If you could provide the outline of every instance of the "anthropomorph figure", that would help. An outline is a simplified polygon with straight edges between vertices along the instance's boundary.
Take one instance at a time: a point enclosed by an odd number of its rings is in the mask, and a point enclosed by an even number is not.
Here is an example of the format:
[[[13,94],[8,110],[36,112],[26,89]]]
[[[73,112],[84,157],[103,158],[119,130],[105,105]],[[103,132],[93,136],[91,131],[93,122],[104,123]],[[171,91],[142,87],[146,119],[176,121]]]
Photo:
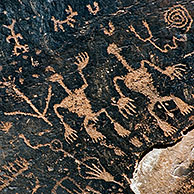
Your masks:
[[[126,113],[130,114],[134,114],[136,113],[134,104],[133,103],[134,100],[130,98],[124,96],[118,85],[117,80],[123,80],[125,84],[130,90],[141,93],[149,99],[149,103],[147,108],[149,112],[156,120],[161,129],[163,130],[165,135],[171,134],[177,130],[174,126],[170,125],[167,121],[160,119],[154,111],[154,107],[159,101],[160,107],[164,108],[165,112],[169,117],[174,118],[174,114],[167,109],[164,104],[167,101],[173,100],[177,106],[180,110],[180,112],[184,115],[191,112],[194,107],[184,102],[179,98],[173,95],[161,97],[157,90],[154,86],[152,76],[147,70],[144,64],[146,64],[152,67],[156,70],[164,74],[172,79],[176,78],[180,79],[182,76],[182,72],[185,71],[185,65],[181,64],[178,64],[168,67],[164,70],[160,68],[154,64],[146,60],[143,60],[140,62],[141,66],[140,68],[135,70],[131,68],[125,59],[120,53],[123,50],[113,43],[108,46],[107,50],[108,54],[113,54],[123,65],[128,71],[127,75],[122,77],[116,76],[113,80],[115,88],[120,95],[120,99],[118,100],[117,105],[121,114],[126,117],[127,115]]]
[[[58,118],[59,118],[65,129],[65,135],[64,135],[67,142],[69,143],[76,139],[78,135],[77,136],[77,131],[71,128],[64,120],[64,116],[59,113],[58,108],[64,108],[69,110],[70,112],[75,113],[80,117],[84,118],[83,124],[86,131],[95,143],[96,142],[105,138],[105,136],[96,130],[95,124],[98,120],[98,116],[102,113],[105,113],[106,115],[111,121],[114,125],[114,129],[116,130],[119,135],[123,137],[129,135],[130,131],[129,131],[125,129],[118,123],[114,120],[113,120],[105,109],[101,109],[100,111],[96,112],[93,111],[89,100],[88,100],[84,91],[88,86],[88,84],[86,80],[82,71],[87,65],[89,61],[89,56],[85,51],[84,53],[80,53],[76,58],[77,62],[74,63],[78,66],[78,70],[84,82],[84,83],[81,88],[77,89],[73,91],[67,88],[63,81],[63,76],[57,73],[53,74],[49,79],[49,81],[54,82],[58,82],[63,89],[65,90],[68,95],[68,96],[63,99],[59,104],[55,104],[53,108]]]

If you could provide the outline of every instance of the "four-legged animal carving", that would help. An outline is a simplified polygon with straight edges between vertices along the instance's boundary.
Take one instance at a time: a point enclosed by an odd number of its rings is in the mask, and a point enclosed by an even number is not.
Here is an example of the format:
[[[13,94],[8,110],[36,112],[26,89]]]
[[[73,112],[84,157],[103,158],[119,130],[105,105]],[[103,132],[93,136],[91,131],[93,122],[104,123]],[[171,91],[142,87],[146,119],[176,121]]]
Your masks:
[[[106,137],[96,130],[95,125],[95,124],[98,120],[98,117],[103,111],[114,124],[115,129],[119,135],[124,136],[129,135],[129,131],[125,129],[111,118],[105,109],[102,109],[96,113],[94,112],[93,111],[90,102],[87,98],[84,92],[88,85],[86,80],[83,74],[82,69],[85,68],[89,61],[89,57],[87,53],[85,51],[84,53],[80,53],[76,58],[77,62],[75,63],[78,67],[78,70],[84,82],[84,83],[81,88],[72,91],[67,88],[63,81],[63,77],[60,75],[56,73],[49,78],[49,81],[56,82],[58,82],[64,89],[67,92],[68,96],[62,100],[59,104],[55,104],[54,106],[54,110],[57,116],[61,121],[65,128],[65,138],[68,143],[69,143],[76,139],[77,137],[77,132],[73,129],[66,123],[64,122],[63,117],[58,111],[58,108],[64,108],[69,110],[70,112],[75,113],[80,117],[84,117],[84,122],[83,120],[84,127],[88,134],[92,139],[95,143],[96,142],[105,138]],[[89,123],[92,121],[94,123]]]
[[[126,117],[128,113],[129,114],[135,114],[135,107],[133,103],[133,100],[129,98],[124,96],[117,83],[117,80],[123,80],[125,84],[130,90],[141,93],[145,96],[150,100],[150,104],[148,106],[148,110],[151,115],[156,119],[158,124],[163,131],[167,135],[171,134],[177,130],[176,128],[172,126],[167,122],[160,119],[153,110],[154,110],[154,105],[158,102],[163,106],[168,116],[172,118],[174,117],[173,113],[169,112],[167,108],[162,103],[168,100],[173,100],[177,106],[180,110],[180,112],[184,115],[190,112],[194,107],[189,105],[184,102],[179,98],[173,95],[162,97],[159,94],[157,90],[154,86],[152,77],[145,66],[145,64],[150,66],[173,79],[176,77],[180,79],[182,75],[182,71],[184,71],[184,65],[178,64],[180,65],[176,65],[169,67],[165,70],[160,69],[159,67],[146,60],[141,60],[141,66],[139,69],[135,70],[130,67],[124,57],[120,55],[121,49],[117,47],[114,43],[109,45],[107,49],[108,54],[112,54],[127,68],[128,72],[126,76],[120,77],[118,76],[114,78],[114,84],[117,91],[121,97],[117,103],[117,105],[121,114]]]

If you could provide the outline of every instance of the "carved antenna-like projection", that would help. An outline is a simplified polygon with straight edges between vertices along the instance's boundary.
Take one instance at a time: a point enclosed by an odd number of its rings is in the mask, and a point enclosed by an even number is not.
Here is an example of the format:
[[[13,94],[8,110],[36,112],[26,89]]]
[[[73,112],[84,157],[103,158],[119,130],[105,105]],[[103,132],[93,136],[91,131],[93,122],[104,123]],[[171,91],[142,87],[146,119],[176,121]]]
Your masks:
[[[186,8],[181,5],[178,5],[174,6],[165,12],[164,17],[165,22],[171,27],[178,28],[183,30],[185,34],[189,31],[193,22],[193,20]],[[150,42],[155,48],[164,53],[166,53],[170,50],[178,48],[177,41],[185,41],[187,40],[186,36],[182,36],[182,38],[181,39],[174,36],[172,38],[173,45],[165,44],[163,49],[160,47],[154,42],[152,33],[148,24],[146,21],[142,21],[144,27],[147,29],[149,36],[148,38],[143,38],[142,39],[141,34],[138,33],[133,26],[134,25],[130,25],[129,28],[132,33],[134,33],[137,38],[144,42]]]

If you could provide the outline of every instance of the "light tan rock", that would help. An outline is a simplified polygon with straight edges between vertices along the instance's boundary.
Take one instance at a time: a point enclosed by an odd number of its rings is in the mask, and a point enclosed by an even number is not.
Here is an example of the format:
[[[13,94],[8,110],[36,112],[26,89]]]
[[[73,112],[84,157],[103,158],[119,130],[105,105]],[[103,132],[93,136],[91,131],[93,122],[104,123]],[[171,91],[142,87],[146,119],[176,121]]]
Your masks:
[[[135,194],[177,194],[194,194],[194,130],[193,130],[184,136],[180,142],[173,146],[165,149],[154,149],[146,155],[144,157],[137,166],[135,171],[133,175],[133,179],[131,179],[131,188]]]

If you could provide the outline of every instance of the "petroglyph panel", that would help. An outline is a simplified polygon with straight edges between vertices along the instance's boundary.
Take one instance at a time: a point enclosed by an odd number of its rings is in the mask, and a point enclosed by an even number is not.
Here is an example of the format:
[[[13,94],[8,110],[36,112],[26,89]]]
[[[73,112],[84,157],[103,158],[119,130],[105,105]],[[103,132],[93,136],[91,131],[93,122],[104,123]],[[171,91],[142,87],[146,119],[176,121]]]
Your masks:
[[[194,122],[194,48],[193,44],[194,40],[193,14],[194,6],[193,1],[154,1],[150,0],[142,1],[128,0],[112,1],[104,0],[88,1],[46,0],[41,1],[9,0],[0,2],[0,193],[5,194],[42,194],[46,193],[57,194],[69,193],[74,194],[127,193],[131,194],[135,192],[130,187],[135,168],[146,153],[153,148],[163,148],[176,143],[193,128]]]

